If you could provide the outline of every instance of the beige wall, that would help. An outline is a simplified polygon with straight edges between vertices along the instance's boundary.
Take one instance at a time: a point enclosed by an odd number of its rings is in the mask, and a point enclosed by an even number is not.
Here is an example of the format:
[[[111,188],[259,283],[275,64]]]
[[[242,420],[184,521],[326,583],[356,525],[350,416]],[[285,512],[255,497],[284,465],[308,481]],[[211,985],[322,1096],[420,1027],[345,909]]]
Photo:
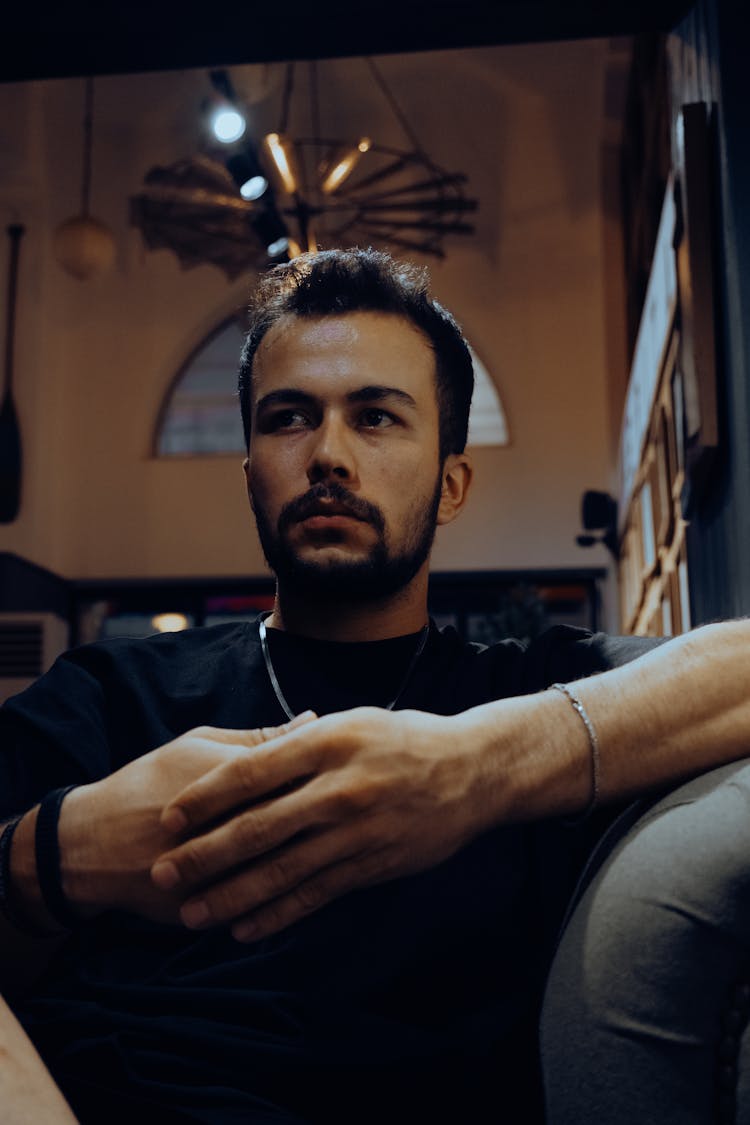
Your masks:
[[[26,451],[23,508],[17,523],[0,528],[0,545],[71,577],[259,574],[264,570],[247,509],[239,463],[230,458],[159,462],[150,457],[154,417],[174,372],[204,333],[241,301],[249,285],[247,279],[231,283],[212,265],[183,272],[169,250],[149,253],[128,223],[127,201],[152,163],[166,163],[189,152],[193,141],[196,75],[144,76],[130,111],[128,82],[134,79],[100,79],[97,96],[93,212],[106,221],[116,234],[118,257],[114,271],[84,284],[66,276],[52,258],[51,237],[55,226],[77,210],[82,83],[61,81],[0,87],[1,200],[6,217],[26,223],[17,327],[17,397]],[[572,186],[564,152],[580,142],[558,132],[566,108],[559,104],[568,89],[572,112],[586,102],[595,118],[603,59],[589,43],[564,64],[549,44],[543,63],[557,83],[542,96],[516,54],[511,68],[502,65],[510,48],[483,50],[478,64],[464,60],[456,73],[463,99],[456,99],[453,113],[487,113],[471,135],[458,117],[450,118],[452,101],[447,95],[440,120],[425,130],[425,147],[452,135],[465,146],[441,154],[443,164],[467,168],[476,150],[477,167],[470,186],[480,198],[479,237],[448,244],[448,257],[432,269],[435,294],[453,310],[490,371],[496,377],[511,431],[511,446],[478,450],[476,489],[462,520],[440,533],[434,564],[441,569],[607,565],[603,549],[580,550],[573,540],[579,528],[579,495],[587,487],[608,487],[613,469],[605,359],[600,178],[596,139],[575,153],[577,181]],[[503,117],[503,171],[492,155],[492,129]],[[426,56],[418,75],[423,89],[430,73]],[[141,115],[153,94],[154,112]]]

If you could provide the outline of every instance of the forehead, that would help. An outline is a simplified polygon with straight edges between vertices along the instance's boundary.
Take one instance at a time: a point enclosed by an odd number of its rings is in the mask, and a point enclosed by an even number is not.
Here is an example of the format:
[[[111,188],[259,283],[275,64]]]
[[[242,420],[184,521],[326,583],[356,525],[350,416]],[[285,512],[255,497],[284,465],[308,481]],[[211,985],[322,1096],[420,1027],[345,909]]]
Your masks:
[[[253,400],[257,400],[271,389],[286,385],[298,387],[312,394],[351,390],[356,385],[387,383],[409,392],[414,398],[435,395],[435,357],[428,337],[407,319],[396,314],[376,312],[354,312],[313,318],[288,315],[276,322],[261,341],[253,361]]]

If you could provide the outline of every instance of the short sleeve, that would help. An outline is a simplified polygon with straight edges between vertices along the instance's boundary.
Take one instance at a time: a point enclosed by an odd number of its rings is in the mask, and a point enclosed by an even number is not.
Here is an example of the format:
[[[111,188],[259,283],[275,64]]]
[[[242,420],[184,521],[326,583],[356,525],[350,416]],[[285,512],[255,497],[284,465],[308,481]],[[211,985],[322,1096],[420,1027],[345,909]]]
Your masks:
[[[28,689],[8,700],[0,710],[0,818],[26,810],[52,789],[67,784],[93,781],[109,772],[110,758],[102,688],[94,674],[81,663],[66,655],[60,658],[50,670]]]

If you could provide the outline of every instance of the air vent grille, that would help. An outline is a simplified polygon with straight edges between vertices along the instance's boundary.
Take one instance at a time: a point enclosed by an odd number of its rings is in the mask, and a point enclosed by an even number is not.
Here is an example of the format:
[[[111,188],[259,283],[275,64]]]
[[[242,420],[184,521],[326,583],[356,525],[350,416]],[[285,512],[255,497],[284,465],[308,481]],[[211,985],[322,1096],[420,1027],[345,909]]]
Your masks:
[[[36,678],[44,671],[44,624],[42,620],[30,621],[0,621],[0,678]]]

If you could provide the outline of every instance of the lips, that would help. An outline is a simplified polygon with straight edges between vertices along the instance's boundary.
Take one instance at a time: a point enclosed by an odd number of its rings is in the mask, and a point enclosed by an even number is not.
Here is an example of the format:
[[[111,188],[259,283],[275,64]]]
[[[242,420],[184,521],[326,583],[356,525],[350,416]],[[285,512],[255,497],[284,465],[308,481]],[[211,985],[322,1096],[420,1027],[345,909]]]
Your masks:
[[[278,520],[278,530],[281,535],[293,525],[315,520],[319,528],[326,527],[326,521],[331,520],[329,525],[332,529],[338,520],[343,521],[349,519],[369,524],[381,535],[385,533],[385,521],[378,507],[363,498],[354,495],[336,481],[314,485],[307,493],[291,501],[283,507]],[[308,527],[316,525],[308,523]]]
[[[315,517],[334,517],[339,516],[362,521],[363,517],[358,514],[348,507],[336,502],[325,503],[320,501],[308,506],[298,516],[299,523]]]

